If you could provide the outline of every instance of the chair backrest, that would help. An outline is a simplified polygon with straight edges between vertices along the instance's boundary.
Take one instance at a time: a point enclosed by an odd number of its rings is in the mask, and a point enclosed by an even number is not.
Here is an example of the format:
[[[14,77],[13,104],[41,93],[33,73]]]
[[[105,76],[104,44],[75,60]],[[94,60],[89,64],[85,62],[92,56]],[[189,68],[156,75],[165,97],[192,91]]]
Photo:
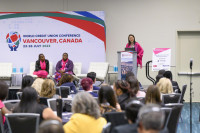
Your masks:
[[[184,104],[178,103],[173,103],[171,104],[165,104],[165,108],[166,107],[172,108],[171,115],[169,119],[167,127],[168,127],[169,133],[176,133],[177,129],[177,127],[179,120],[183,105]]]
[[[49,62],[49,75],[53,76],[51,75],[53,75],[53,69],[54,71],[53,64],[52,62]]]
[[[50,108],[54,111],[57,111],[56,104],[56,99],[54,98],[50,98],[52,99],[47,99],[47,103],[49,108]]]
[[[35,62],[31,62],[30,65],[30,75],[33,75],[33,73],[35,70]],[[53,75],[53,63],[51,62],[49,62],[49,75]]]
[[[109,66],[110,65],[106,62],[91,62],[89,68],[88,73],[91,72],[95,72],[96,74],[97,79],[98,77],[103,78],[105,78],[107,74]]]
[[[45,97],[40,97],[39,100],[39,104],[42,104],[48,106],[47,99],[50,99]]]
[[[163,110],[165,113],[165,120],[163,129],[167,128],[168,123],[171,115],[172,109],[173,108],[169,108],[163,107],[160,109]]]
[[[81,74],[82,64],[81,62],[74,62],[73,65],[74,63],[73,72],[76,74],[74,75]]]
[[[184,98],[183,100],[184,97],[187,86],[188,85],[183,85],[181,94],[181,98],[180,102],[183,103],[183,102]]]
[[[17,99],[19,99],[20,100],[22,96],[22,92],[18,92],[16,93]]]
[[[125,117],[125,112],[109,112],[104,114],[103,113],[103,117],[108,121],[106,122],[111,122],[111,130],[116,126],[123,125],[124,124],[128,124],[127,118],[126,120]]]
[[[103,128],[102,133],[110,133],[111,127],[111,123],[109,121]]]
[[[4,103],[4,104],[6,108],[10,111],[11,111],[15,108],[14,107],[18,106],[18,105],[20,101],[21,100],[7,100],[2,102]]]
[[[2,112],[0,108],[0,133],[4,133],[4,128],[3,123]]]
[[[31,62],[30,65],[30,75],[33,75],[33,73],[35,70],[35,62]]]
[[[1,69],[0,73],[0,77],[11,77],[12,71],[12,63],[0,63],[0,71]]]
[[[6,119],[10,133],[37,133],[37,131],[39,127],[39,119],[40,115],[39,114],[31,113],[13,113],[11,114],[6,114]]]
[[[174,103],[180,103],[181,98],[181,94],[174,93],[176,94],[172,93],[174,94],[163,94],[162,97],[162,102],[163,104]]]
[[[69,94],[70,96],[70,87],[68,86],[60,86],[60,94],[62,95],[59,95],[63,98],[67,98],[68,96]]]

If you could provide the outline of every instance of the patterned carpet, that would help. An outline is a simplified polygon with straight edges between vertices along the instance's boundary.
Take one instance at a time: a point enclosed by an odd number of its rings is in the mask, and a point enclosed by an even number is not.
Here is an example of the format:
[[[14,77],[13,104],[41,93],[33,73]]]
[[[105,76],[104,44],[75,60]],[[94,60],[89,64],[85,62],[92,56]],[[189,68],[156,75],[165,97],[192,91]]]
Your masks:
[[[190,133],[190,104],[188,103],[184,103],[184,108],[183,106],[181,117],[182,115],[182,121],[180,118],[178,126],[177,133]],[[199,119],[200,107],[200,103],[192,103],[192,133],[200,133],[200,124]]]

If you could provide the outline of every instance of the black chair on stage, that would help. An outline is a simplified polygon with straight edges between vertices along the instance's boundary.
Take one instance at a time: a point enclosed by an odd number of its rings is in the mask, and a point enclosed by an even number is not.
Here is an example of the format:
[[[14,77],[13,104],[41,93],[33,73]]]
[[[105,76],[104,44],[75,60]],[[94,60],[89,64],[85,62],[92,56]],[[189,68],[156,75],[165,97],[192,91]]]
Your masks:
[[[110,129],[112,132],[112,129],[116,126],[123,125],[124,124],[128,124],[128,120],[126,119],[125,118],[125,112],[109,112],[104,114],[103,113],[103,117],[108,121],[106,122],[110,122],[111,123],[111,127]]]
[[[39,120],[40,116],[39,114],[31,113],[13,113],[11,114],[6,114],[6,119],[10,133],[37,133],[37,131],[39,127]]]
[[[180,103],[181,98],[181,94],[174,93],[172,94],[163,94],[162,97],[162,102],[163,104],[174,103]]]
[[[180,116],[183,106],[183,104],[179,103],[173,103],[169,104],[165,104],[165,107],[170,108],[172,108],[170,117],[169,118],[168,125],[167,125],[169,133],[176,133],[179,120]]]
[[[103,128],[102,133],[110,133],[111,127],[111,123],[109,121]]]
[[[18,106],[18,105],[20,101],[21,100],[7,100],[2,102],[4,103],[4,104],[6,108],[10,111],[11,111],[15,108],[14,107]]]
[[[4,125],[3,123],[2,112],[0,108],[0,133],[4,133]]]

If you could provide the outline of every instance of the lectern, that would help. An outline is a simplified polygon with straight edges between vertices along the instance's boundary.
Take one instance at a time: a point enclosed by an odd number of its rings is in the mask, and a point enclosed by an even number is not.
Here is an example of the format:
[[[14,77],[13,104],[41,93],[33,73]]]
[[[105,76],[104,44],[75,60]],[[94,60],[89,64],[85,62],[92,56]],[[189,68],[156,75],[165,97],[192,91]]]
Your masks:
[[[137,53],[136,51],[119,51],[117,52],[118,56],[118,60],[117,64],[118,68],[118,80],[121,80],[122,79],[122,75],[126,73],[128,71],[130,70],[126,69],[126,67],[129,68],[131,68],[130,72],[131,70],[135,75],[137,78]],[[124,70],[123,70],[122,69],[122,65],[123,67]],[[127,57],[127,61],[126,63],[126,59]],[[128,54],[126,53],[128,52]],[[123,72],[122,74],[122,70]]]

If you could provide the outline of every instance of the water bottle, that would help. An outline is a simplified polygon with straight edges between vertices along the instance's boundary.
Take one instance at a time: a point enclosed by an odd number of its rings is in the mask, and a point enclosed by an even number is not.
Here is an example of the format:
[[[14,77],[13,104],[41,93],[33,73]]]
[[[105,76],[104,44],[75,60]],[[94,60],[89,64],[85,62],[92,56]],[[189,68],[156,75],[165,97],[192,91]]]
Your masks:
[[[17,68],[15,67],[13,67],[13,73],[16,73],[17,72]]]
[[[20,73],[23,73],[23,67],[20,67]]]

